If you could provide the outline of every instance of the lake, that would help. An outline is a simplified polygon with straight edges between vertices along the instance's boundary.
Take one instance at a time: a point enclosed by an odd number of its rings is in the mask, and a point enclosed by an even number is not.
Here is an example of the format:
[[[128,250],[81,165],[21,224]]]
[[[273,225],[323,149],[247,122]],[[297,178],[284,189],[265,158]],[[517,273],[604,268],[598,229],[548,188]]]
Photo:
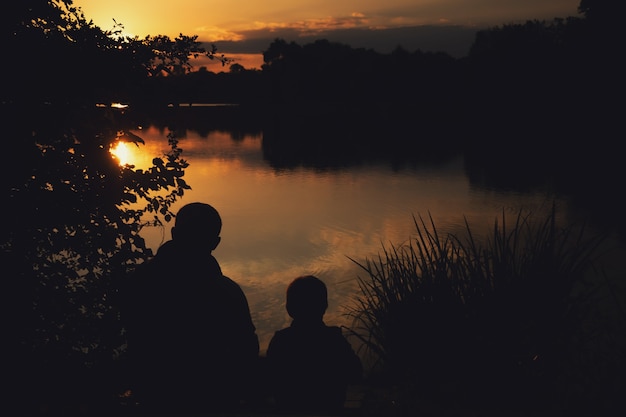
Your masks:
[[[235,134],[226,130],[196,131],[188,130],[178,137],[184,158],[189,162],[185,177],[191,188],[174,207],[174,211],[184,204],[195,201],[207,202],[217,208],[223,219],[222,242],[214,253],[225,274],[239,283],[247,295],[263,353],[274,331],[288,325],[290,321],[284,306],[285,288],[298,275],[314,274],[326,282],[329,292],[329,308],[325,317],[326,324],[351,326],[344,309],[359,292],[357,279],[365,273],[354,261],[361,262],[376,257],[384,247],[406,243],[416,234],[415,220],[432,218],[438,232],[463,234],[466,219],[473,231],[480,234],[493,226],[494,222],[504,214],[513,220],[521,208],[543,213],[556,203],[558,218],[569,218],[568,201],[544,185],[523,191],[500,189],[471,182],[463,154],[452,153],[445,158],[402,165],[380,161],[328,168],[300,165],[277,169],[264,154],[263,133]],[[133,132],[145,140],[145,146],[129,147],[123,157],[139,168],[148,167],[152,158],[168,151],[167,129],[149,124]],[[144,229],[143,235],[153,250],[170,237],[168,224],[165,229],[153,227]]]

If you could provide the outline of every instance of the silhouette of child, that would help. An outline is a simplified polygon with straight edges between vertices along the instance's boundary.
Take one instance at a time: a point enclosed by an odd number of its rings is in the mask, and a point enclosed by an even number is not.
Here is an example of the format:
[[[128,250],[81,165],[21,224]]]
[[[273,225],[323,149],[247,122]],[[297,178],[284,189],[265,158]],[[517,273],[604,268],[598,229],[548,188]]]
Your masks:
[[[326,284],[316,277],[308,275],[296,278],[287,288],[286,297],[286,309],[293,321],[289,327],[276,331],[269,344],[266,357],[271,380],[273,396],[278,410],[293,412],[302,412],[335,413],[343,409],[348,385],[356,382],[362,377],[362,362],[337,326],[327,326],[322,319],[328,306]]]

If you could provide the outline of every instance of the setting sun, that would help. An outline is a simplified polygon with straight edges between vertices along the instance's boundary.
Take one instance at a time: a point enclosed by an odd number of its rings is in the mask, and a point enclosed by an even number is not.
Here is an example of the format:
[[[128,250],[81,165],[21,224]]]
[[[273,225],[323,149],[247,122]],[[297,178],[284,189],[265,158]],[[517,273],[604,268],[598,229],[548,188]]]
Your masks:
[[[297,3],[285,0],[266,2],[243,0],[238,2],[195,0],[164,1],[158,0],[149,3],[120,0],[97,1],[91,0],[75,0],[74,5],[81,8],[87,17],[103,29],[110,30],[117,24],[122,24],[124,34],[133,34],[139,37],[165,35],[174,38],[180,34],[198,36],[198,41],[217,46],[219,53],[230,57],[237,55],[236,62],[248,69],[260,69],[263,63],[263,53],[276,38],[303,44],[322,39],[348,44],[353,47],[372,48],[381,53],[389,53],[399,45],[408,50],[430,50],[443,51],[455,56],[464,56],[468,51],[476,30],[495,25],[534,19],[549,20],[555,17],[576,16],[579,0],[512,0],[504,2],[500,0],[483,0],[479,3],[455,0],[391,0],[386,2],[346,0],[340,2],[303,0]],[[216,73],[225,69],[215,65],[217,61],[203,60],[198,66],[212,67]]]

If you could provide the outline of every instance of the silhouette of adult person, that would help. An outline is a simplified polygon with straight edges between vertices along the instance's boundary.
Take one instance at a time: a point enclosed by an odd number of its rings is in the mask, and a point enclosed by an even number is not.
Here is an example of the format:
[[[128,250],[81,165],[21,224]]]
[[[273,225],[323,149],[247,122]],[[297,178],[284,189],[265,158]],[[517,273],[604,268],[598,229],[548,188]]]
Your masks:
[[[220,244],[222,222],[219,213],[209,204],[194,202],[184,206],[178,211],[171,232],[172,238],[159,248],[154,258],[141,266],[131,280],[126,302],[128,350],[132,385],[131,389],[142,407],[150,411],[177,412],[228,409],[239,406],[244,401],[257,365],[259,344],[246,296],[238,284],[224,275],[212,252]]]
[[[362,362],[342,333],[341,328],[336,326],[327,326],[322,319],[328,307],[326,284],[314,275],[300,276],[292,281],[286,290],[286,308],[289,315],[293,319],[289,327],[276,331],[269,344],[266,356],[267,366],[270,375],[273,397],[278,410],[288,412],[336,413],[343,411],[348,385],[359,381],[362,375]]]

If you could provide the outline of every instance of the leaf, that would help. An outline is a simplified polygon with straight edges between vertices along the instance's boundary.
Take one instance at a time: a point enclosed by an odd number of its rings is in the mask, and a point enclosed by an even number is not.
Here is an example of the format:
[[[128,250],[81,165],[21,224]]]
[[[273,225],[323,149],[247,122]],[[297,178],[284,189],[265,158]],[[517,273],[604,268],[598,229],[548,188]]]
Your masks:
[[[125,142],[133,143],[137,146],[139,146],[139,144],[145,144],[145,141],[140,137],[129,131],[124,131],[119,134],[118,133],[117,139],[121,140]]]

